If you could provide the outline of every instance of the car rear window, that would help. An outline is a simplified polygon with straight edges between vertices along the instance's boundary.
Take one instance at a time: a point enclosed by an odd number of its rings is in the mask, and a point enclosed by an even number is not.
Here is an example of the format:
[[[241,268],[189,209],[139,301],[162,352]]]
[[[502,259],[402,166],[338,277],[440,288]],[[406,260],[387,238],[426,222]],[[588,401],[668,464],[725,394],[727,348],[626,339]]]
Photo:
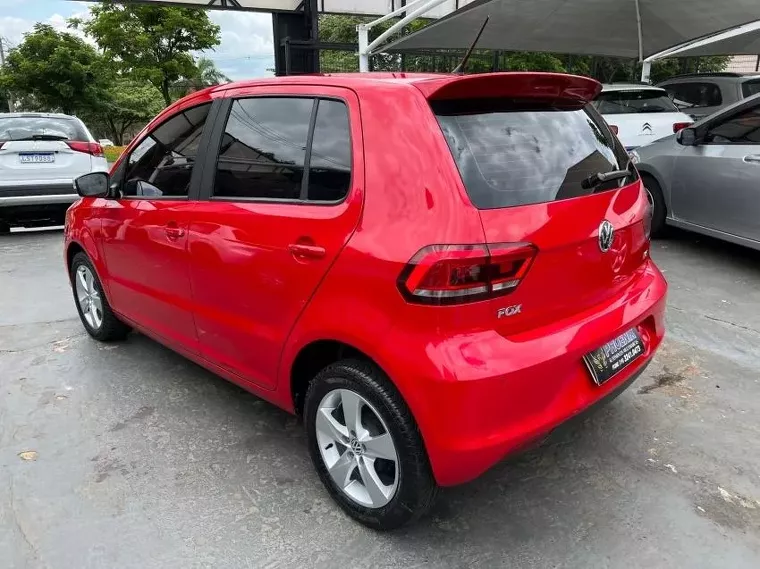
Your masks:
[[[89,138],[77,120],[63,117],[52,117],[23,116],[19,117],[0,117],[0,141],[12,141],[42,139],[46,138],[79,141],[88,141]]]
[[[753,80],[745,81],[742,85],[742,91],[744,98],[748,98],[757,94],[760,93],[760,79],[755,79]]]
[[[689,109],[704,108],[718,106],[722,104],[722,95],[720,89],[717,84],[708,82],[686,82],[684,83],[676,83],[663,86],[675,104],[680,109]]]
[[[460,172],[471,201],[481,210],[540,203],[576,197],[618,187],[630,180],[619,180],[589,189],[582,188],[582,182],[593,174],[626,168],[629,158],[623,147],[612,135],[601,118],[590,105],[581,108],[576,104],[568,106],[530,101],[469,99],[462,101],[432,101],[432,106]]]
[[[603,92],[594,100],[593,105],[602,115],[615,114],[649,113],[664,112],[679,112],[664,90],[636,90],[614,91]]]

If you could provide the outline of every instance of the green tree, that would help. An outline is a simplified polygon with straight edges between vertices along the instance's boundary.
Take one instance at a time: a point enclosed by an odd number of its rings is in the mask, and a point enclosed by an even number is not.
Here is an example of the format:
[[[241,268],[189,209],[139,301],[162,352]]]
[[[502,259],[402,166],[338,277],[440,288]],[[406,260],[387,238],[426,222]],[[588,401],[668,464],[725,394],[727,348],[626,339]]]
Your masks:
[[[715,56],[711,57],[674,58],[659,60],[653,63],[651,71],[651,81],[655,84],[676,75],[688,73],[703,72],[720,72],[725,70],[730,60],[729,56]]]
[[[37,23],[32,32],[25,35],[23,42],[9,53],[0,80],[3,88],[11,91],[19,97],[32,99],[39,108],[50,111],[59,110],[68,114],[85,112],[97,106],[102,99],[105,83],[103,79],[108,63],[96,50],[81,39],[71,34],[54,30],[51,26]]]
[[[164,106],[164,101],[162,95],[151,83],[124,77],[116,77],[111,82],[100,105],[85,116],[86,122],[98,131],[107,132],[110,139],[118,146],[124,145],[127,134],[134,130],[143,126],[160,112]]]
[[[178,79],[192,77],[196,68],[191,52],[210,49],[220,43],[220,28],[209,20],[207,13],[202,9],[154,6],[132,4],[120,5],[108,2],[91,7],[89,20],[72,19],[69,25],[83,30],[94,39],[107,57],[114,58],[123,73],[150,81],[161,93],[167,106],[171,101],[171,87]]]
[[[231,80],[218,69],[213,61],[205,57],[199,57],[195,64],[194,72],[188,77],[178,80],[173,86],[173,90],[178,98],[207,87],[230,82]]]

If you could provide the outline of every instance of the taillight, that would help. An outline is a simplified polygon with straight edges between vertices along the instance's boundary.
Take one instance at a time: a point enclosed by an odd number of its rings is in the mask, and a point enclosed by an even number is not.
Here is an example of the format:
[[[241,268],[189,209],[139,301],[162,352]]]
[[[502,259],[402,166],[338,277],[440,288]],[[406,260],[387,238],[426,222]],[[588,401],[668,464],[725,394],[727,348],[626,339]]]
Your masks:
[[[678,122],[673,124],[673,133],[677,133],[681,130],[685,128],[687,128],[693,124],[692,122]]]
[[[618,135],[619,131],[619,130],[618,126],[614,125],[608,125],[611,131],[616,135]]]
[[[424,248],[414,255],[402,272],[398,280],[399,289],[406,299],[412,302],[427,304],[456,304],[480,300],[508,294],[515,290],[524,278],[537,252],[537,248],[531,244],[523,243],[478,245],[433,245]]]
[[[92,142],[66,141],[69,148],[75,151],[89,154],[95,157],[101,157],[104,155],[102,146],[98,143]]]

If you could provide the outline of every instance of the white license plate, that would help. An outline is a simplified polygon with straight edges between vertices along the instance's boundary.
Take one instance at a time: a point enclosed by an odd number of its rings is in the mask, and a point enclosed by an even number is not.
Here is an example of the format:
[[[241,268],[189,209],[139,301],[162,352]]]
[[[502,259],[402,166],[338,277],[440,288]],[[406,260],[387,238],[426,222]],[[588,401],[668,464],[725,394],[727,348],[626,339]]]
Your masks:
[[[55,163],[55,155],[52,153],[43,153],[41,154],[20,154],[19,157],[20,163]]]

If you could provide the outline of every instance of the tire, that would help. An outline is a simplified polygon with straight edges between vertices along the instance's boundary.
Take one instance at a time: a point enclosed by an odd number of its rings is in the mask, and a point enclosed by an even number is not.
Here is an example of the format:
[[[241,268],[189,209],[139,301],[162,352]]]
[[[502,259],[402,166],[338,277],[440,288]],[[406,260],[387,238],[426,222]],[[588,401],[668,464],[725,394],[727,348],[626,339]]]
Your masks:
[[[2,221],[0,221],[0,235],[6,235],[10,233],[11,229],[10,225],[6,222]]]
[[[392,530],[421,517],[428,511],[434,500],[438,489],[432,474],[427,454],[418,428],[406,404],[382,371],[369,362],[354,359],[340,361],[323,369],[312,381],[306,395],[304,415],[309,452],[316,471],[331,496],[347,514],[364,525],[377,530]],[[355,436],[336,444],[326,435],[324,417],[329,415],[343,430],[351,422],[343,411],[343,401],[347,401],[350,407],[355,396],[362,400],[358,406],[360,426]],[[396,462],[379,458],[376,444],[383,440],[386,434],[390,436],[392,454],[384,444],[381,454],[396,456]],[[342,462],[354,464],[342,467],[337,478],[348,481],[340,487],[328,469],[330,460],[335,473]],[[379,484],[365,485],[364,479],[372,480],[372,473],[383,485],[378,495]],[[367,497],[378,505],[366,504]],[[343,436],[335,430],[330,430],[334,436]],[[318,427],[318,413],[322,419]],[[334,412],[325,411],[335,406]],[[371,494],[368,487],[375,488]]]
[[[666,224],[667,209],[661,187],[653,176],[646,174],[642,174],[642,181],[650,197],[650,202],[653,206],[651,232],[652,237],[662,236],[665,232]]]
[[[104,342],[124,340],[131,328],[119,320],[114,314],[103,291],[103,287],[91,262],[85,253],[79,252],[73,258],[69,272],[75,304],[83,325],[90,336],[97,340]],[[80,273],[87,284],[76,282],[80,277]],[[83,292],[86,292],[87,299],[79,300]]]

